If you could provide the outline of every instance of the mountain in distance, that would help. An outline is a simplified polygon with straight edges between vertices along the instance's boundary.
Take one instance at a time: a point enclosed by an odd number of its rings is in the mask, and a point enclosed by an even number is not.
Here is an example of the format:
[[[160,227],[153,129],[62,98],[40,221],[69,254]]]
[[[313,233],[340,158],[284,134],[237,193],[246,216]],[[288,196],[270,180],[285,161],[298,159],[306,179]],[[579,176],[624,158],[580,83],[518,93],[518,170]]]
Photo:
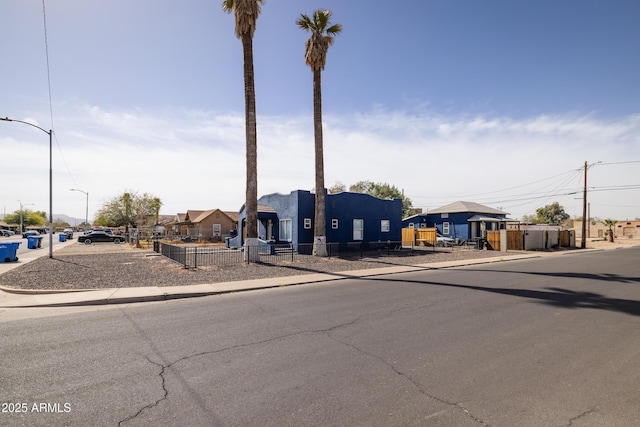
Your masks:
[[[68,216],[69,215],[61,214],[54,214],[53,217],[54,222],[58,220],[66,222],[72,227],[78,225],[85,222],[85,218],[81,218],[81,219]]]

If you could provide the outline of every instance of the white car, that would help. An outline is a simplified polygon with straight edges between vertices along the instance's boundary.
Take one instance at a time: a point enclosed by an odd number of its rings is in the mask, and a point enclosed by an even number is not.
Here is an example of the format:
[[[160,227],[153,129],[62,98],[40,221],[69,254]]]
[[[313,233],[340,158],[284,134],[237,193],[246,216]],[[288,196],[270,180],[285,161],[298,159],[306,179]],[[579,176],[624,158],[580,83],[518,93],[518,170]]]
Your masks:
[[[453,246],[455,243],[455,239],[447,237],[445,237],[439,234],[437,234],[437,243],[436,241],[437,246],[446,247]]]

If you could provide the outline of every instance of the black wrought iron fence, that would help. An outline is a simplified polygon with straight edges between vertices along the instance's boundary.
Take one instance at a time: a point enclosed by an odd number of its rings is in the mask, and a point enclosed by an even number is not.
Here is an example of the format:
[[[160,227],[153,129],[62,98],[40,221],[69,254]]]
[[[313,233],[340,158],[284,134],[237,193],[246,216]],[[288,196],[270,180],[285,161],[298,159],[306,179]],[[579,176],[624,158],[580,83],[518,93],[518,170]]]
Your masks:
[[[219,246],[188,244],[174,244],[161,242],[153,247],[162,254],[187,268],[195,268],[205,266],[242,264],[248,262],[257,262],[271,264],[277,264],[304,260],[314,255],[314,244],[276,244],[268,242],[262,242],[257,246],[232,249]],[[323,247],[316,247],[315,250],[326,250],[326,257],[355,258],[400,255],[407,252],[444,251],[460,250],[464,247],[447,247],[441,248],[416,246],[398,241],[378,241],[369,242],[328,243]]]
[[[203,266],[234,264],[241,264],[244,258],[242,250],[232,250],[224,247],[214,246],[183,244],[171,244],[161,242],[159,246],[160,253],[180,264],[185,268],[195,268]]]

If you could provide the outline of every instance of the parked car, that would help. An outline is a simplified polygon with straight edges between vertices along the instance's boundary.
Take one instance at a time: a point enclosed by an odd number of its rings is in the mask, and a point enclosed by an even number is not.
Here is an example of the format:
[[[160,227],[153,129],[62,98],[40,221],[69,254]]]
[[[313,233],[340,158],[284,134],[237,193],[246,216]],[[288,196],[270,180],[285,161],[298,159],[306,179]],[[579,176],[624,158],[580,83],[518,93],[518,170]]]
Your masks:
[[[38,231],[34,230],[28,230],[22,233],[22,235],[23,238],[26,238],[30,236],[39,236],[40,234]]]
[[[90,244],[94,242],[112,242],[117,244],[124,241],[123,237],[118,235],[112,235],[105,232],[106,231],[98,230],[99,231],[94,230],[86,234],[78,236],[78,241],[86,244]]]
[[[455,243],[455,239],[443,236],[438,233],[436,238],[437,242],[436,241],[437,246],[449,247],[454,245]]]
[[[73,238],[73,230],[71,228],[67,228],[62,232],[66,235],[66,239],[69,240]]]
[[[2,229],[1,228],[0,232],[2,236],[13,236],[15,234],[12,230]]]
[[[108,233],[106,234],[112,235],[113,233],[114,232],[110,229],[96,228],[87,232],[85,232],[85,234],[88,234],[88,232],[94,232],[98,231]]]

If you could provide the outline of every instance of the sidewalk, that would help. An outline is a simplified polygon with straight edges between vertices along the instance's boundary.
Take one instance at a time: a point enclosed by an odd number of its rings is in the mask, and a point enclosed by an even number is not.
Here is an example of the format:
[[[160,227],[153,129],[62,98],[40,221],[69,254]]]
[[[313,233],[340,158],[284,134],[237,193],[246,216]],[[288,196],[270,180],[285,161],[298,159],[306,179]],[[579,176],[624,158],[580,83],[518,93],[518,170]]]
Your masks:
[[[562,255],[575,252],[573,251],[554,254],[548,253],[538,253],[511,255],[506,254],[502,257],[441,262],[408,266],[399,266],[341,272],[308,274],[275,278],[269,278],[209,284],[176,286],[120,288],[93,290],[61,290],[43,291],[0,289],[0,308],[61,307],[100,305],[158,301],[216,295],[228,293],[256,290],[365,277],[424,270],[449,268],[460,266],[491,263],[534,258],[553,255]],[[9,263],[0,263],[0,274],[39,257],[48,255],[48,251],[38,250],[28,257],[21,256],[19,262]],[[71,241],[54,245],[54,251],[75,242]]]
[[[0,274],[3,274],[26,263],[33,261],[33,260],[44,256],[48,256],[49,252],[48,244],[41,247],[42,248],[30,250],[26,253],[17,254],[19,259],[17,262],[0,262]],[[64,242],[55,242],[51,251],[55,252],[72,244],[77,243],[77,240],[71,239]],[[22,249],[28,245],[26,239],[22,239],[19,237],[0,240],[0,244],[20,241]]]

